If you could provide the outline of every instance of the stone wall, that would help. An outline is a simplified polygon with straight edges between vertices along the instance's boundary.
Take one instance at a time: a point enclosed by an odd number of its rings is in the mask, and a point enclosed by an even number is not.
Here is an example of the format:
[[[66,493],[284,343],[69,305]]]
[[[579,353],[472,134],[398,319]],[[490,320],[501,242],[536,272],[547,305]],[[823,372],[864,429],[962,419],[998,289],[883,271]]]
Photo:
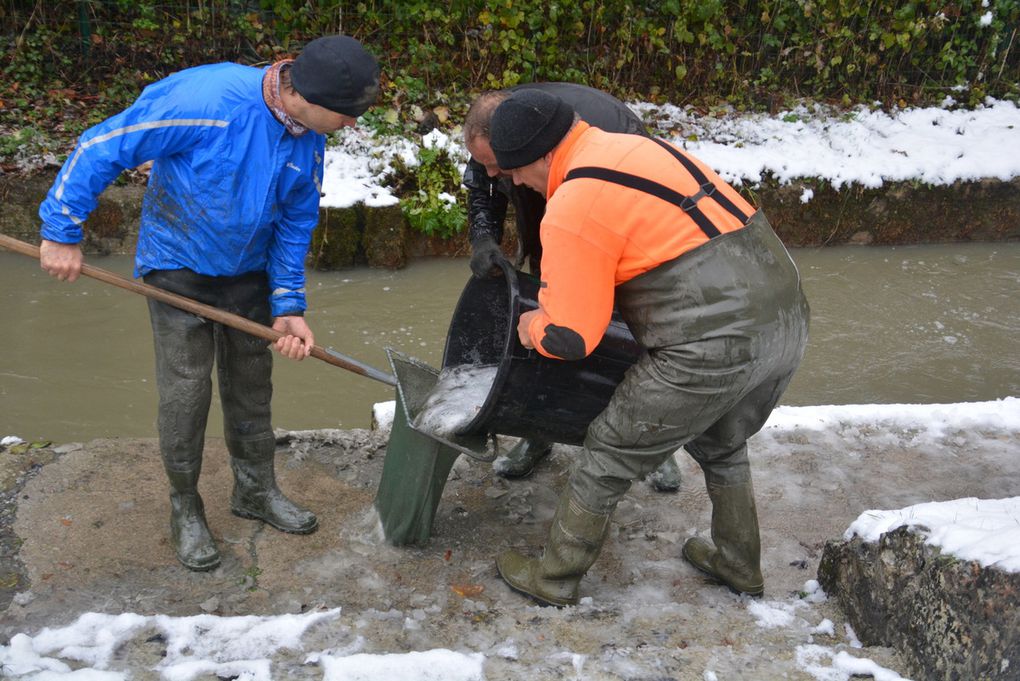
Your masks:
[[[878,189],[846,187],[837,191],[822,180],[806,180],[783,186],[771,180],[754,189],[744,188],[750,200],[764,209],[780,237],[789,247],[849,244],[901,244],[1020,240],[1020,178],[1007,182],[997,181],[961,182],[944,188],[910,183],[889,183]],[[451,239],[430,238],[409,228],[398,206],[371,208],[360,205],[348,208],[323,208],[308,259],[310,268],[334,269],[358,265],[391,268],[403,268],[409,258],[433,255],[467,255],[470,251],[465,232]],[[86,223],[84,248],[87,254],[131,253],[135,247],[143,188],[139,185],[111,186],[101,196],[99,206]],[[52,183],[53,176],[39,175],[26,177],[0,176],[0,232],[35,243],[38,239],[38,207]],[[806,188],[814,192],[810,202],[801,202]],[[513,242],[503,244],[509,254],[514,250]]]
[[[763,208],[780,237],[790,246],[817,246],[849,243],[887,245],[929,243],[1020,241],[1020,177],[1010,181],[988,180],[955,183],[947,186],[933,186],[912,182],[887,183],[878,188],[846,187],[836,190],[825,181],[805,180],[782,186],[771,180],[750,194],[752,201]],[[800,201],[805,189],[813,191],[813,196],[807,203]]]
[[[955,681],[1020,680],[1020,575],[957,559],[925,544],[922,535],[903,526],[882,536],[878,542],[864,542],[858,537],[848,541],[830,541],[825,546],[819,568],[819,581],[828,594],[837,600],[863,644],[896,647],[919,679]]]
[[[415,232],[409,228],[398,205],[376,208],[357,205],[349,208],[321,208],[319,225],[313,237],[308,260],[308,267],[328,270],[360,265],[396,269],[404,267],[409,258],[433,255],[467,255],[470,250],[465,233],[451,239],[440,239]],[[88,254],[132,254],[136,245],[144,186],[137,184],[111,186],[101,195],[98,207],[85,223],[83,249]],[[31,176],[0,176],[0,232],[31,243],[39,243],[38,208],[54,180],[53,176],[40,174]],[[514,243],[503,244],[510,250]]]

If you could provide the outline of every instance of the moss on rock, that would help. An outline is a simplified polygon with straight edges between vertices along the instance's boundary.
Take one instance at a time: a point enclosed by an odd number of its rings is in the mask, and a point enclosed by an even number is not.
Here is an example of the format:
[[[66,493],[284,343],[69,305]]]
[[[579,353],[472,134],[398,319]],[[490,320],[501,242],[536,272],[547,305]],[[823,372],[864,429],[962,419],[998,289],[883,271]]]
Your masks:
[[[778,234],[788,246],[818,246],[850,243],[884,245],[931,243],[1017,241],[1020,237],[1020,202],[1016,201],[1020,178],[1006,182],[994,180],[956,182],[950,185],[936,186],[915,182],[889,182],[878,188],[870,188],[854,185],[835,189],[825,180],[805,179],[782,185],[773,180],[766,181],[751,193],[753,202],[762,207]]]
[[[390,206],[372,208],[366,211],[362,242],[366,260],[370,266],[397,269],[403,268],[407,264],[408,256],[406,245],[408,227],[400,205],[395,204]]]
[[[313,234],[309,258],[310,266],[322,270],[328,270],[351,266],[357,263],[361,245],[362,223],[361,210],[356,206],[345,208],[321,208],[319,224]]]
[[[963,679],[1001,680],[1018,678],[1015,666],[1020,654],[1020,574],[982,566],[976,562],[960,560],[927,544],[924,532],[902,526],[882,535],[877,542],[866,542],[859,538],[827,541],[818,570],[818,578],[825,591],[839,603],[863,644],[892,646],[902,654],[918,678],[955,680]]]

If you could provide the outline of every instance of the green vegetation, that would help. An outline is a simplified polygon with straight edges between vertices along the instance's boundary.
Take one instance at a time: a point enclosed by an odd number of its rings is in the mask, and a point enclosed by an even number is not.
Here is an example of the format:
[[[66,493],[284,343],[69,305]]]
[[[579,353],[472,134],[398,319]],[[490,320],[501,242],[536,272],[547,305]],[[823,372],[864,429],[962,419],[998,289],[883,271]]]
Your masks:
[[[579,0],[567,3],[544,0],[455,0],[446,4],[419,0],[71,0],[3,0],[0,4],[0,135],[0,170],[16,171],[18,154],[47,152],[61,160],[82,129],[126,106],[146,84],[183,67],[224,60],[261,65],[297,53],[305,42],[320,35],[341,32],[358,37],[378,56],[383,68],[383,101],[365,123],[389,134],[413,134],[432,111],[441,107],[451,115],[439,124],[449,132],[461,118],[473,93],[539,79],[584,82],[627,99],[675,103],[709,111],[722,106],[776,112],[804,99],[847,105],[863,103],[885,107],[934,104],[950,95],[963,105],[976,105],[989,96],[1016,100],[1020,92],[1020,0],[918,0],[906,3],[875,0],[699,0]],[[446,233],[450,219],[427,187],[440,186],[436,177],[419,177],[417,183],[429,196],[407,213],[422,218],[433,233]],[[443,164],[437,159],[424,162],[418,172],[429,172]]]
[[[409,226],[427,235],[447,238],[461,231],[467,223],[467,212],[465,207],[466,193],[461,186],[461,177],[456,164],[445,149],[433,148],[422,148],[419,154],[419,164],[416,168],[398,169],[398,174],[406,178],[403,186],[401,206]]]

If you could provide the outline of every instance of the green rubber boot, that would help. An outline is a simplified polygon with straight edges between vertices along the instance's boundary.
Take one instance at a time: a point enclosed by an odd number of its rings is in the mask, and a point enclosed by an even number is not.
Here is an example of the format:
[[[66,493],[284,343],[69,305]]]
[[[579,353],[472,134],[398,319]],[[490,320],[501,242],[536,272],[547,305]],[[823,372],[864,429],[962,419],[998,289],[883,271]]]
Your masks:
[[[526,477],[532,473],[538,462],[550,454],[552,445],[546,441],[522,438],[505,456],[500,458],[494,466],[495,473],[501,477],[513,479]]]
[[[659,467],[648,476],[648,480],[656,491],[669,493],[678,491],[682,482],[680,469],[675,459],[674,455],[670,455]]]
[[[203,502],[197,490],[198,470],[182,472],[167,472],[171,487],[170,497],[171,507],[171,541],[178,559],[187,568],[194,571],[207,571],[216,568],[220,563],[220,556],[206,522]]]
[[[579,597],[580,580],[598,557],[608,531],[611,513],[595,513],[582,506],[574,497],[569,487],[562,493],[542,556],[532,560],[511,549],[499,555],[496,562],[499,575],[511,588],[543,605],[564,606],[577,604]]]
[[[697,569],[736,592],[758,597],[762,595],[764,590],[763,578],[760,568],[760,544],[759,529],[752,483],[748,482],[731,485],[707,484],[713,507],[711,533],[712,541],[697,537],[686,540],[682,550],[683,557]]]
[[[249,441],[228,440],[227,445],[231,455],[230,461],[235,480],[231,501],[231,510],[233,514],[243,518],[261,520],[281,531],[294,534],[310,534],[318,528],[318,520],[314,514],[288,499],[277,486],[275,475],[275,439],[271,436]]]

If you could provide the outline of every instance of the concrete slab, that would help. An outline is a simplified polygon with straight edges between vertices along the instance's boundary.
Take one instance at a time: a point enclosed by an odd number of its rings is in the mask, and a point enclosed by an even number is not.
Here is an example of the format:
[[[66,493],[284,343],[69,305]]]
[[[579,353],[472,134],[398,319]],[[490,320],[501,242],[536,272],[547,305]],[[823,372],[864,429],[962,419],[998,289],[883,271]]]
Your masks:
[[[508,546],[537,553],[576,449],[560,445],[528,480],[504,481],[487,464],[459,460],[439,507],[432,539],[425,547],[392,547],[382,542],[372,504],[384,457],[386,436],[366,431],[325,431],[295,437],[277,451],[280,487],[319,514],[320,530],[311,536],[286,535],[229,514],[230,473],[223,441],[209,440],[200,487],[210,526],[223,554],[223,566],[209,573],[192,573],[179,566],[168,543],[169,500],[155,440],[102,439],[55,456],[49,447],[35,454],[50,461],[24,466],[6,495],[14,510],[11,528],[20,542],[8,564],[20,563],[21,576],[0,606],[0,639],[72,622],[83,612],[189,615],[279,614],[342,607],[341,619],[305,635],[305,649],[337,649],[361,637],[363,652],[398,652],[441,647],[486,652],[486,679],[541,678],[568,672],[571,665],[555,655],[568,651],[584,656],[585,679],[703,678],[708,669],[725,678],[811,678],[796,651],[808,642],[850,651],[842,615],[832,602],[810,603],[798,598],[806,581],[814,578],[824,541],[839,536],[863,510],[970,496],[997,498],[1013,495],[1020,470],[1020,446],[1014,433],[984,440],[981,451],[968,450],[947,433],[945,445],[914,447],[864,436],[834,449],[830,434],[791,432],[752,453],[763,542],[766,599],[755,602],[708,583],[679,557],[683,540],[695,531],[707,531],[710,511],[702,475],[688,456],[679,456],[685,482],[679,494],[656,494],[647,483],[636,483],[616,513],[606,549],[582,585],[583,605],[562,610],[538,608],[508,589],[496,576],[493,557]],[[120,653],[118,669],[152,670],[152,644],[141,639]],[[321,671],[303,664],[296,653],[273,661],[290,678],[321,678]],[[908,675],[896,653],[882,647],[851,652]],[[755,607],[789,611],[784,626],[766,625]],[[816,628],[827,619],[835,624],[831,636]],[[515,657],[498,652],[512,640]]]

